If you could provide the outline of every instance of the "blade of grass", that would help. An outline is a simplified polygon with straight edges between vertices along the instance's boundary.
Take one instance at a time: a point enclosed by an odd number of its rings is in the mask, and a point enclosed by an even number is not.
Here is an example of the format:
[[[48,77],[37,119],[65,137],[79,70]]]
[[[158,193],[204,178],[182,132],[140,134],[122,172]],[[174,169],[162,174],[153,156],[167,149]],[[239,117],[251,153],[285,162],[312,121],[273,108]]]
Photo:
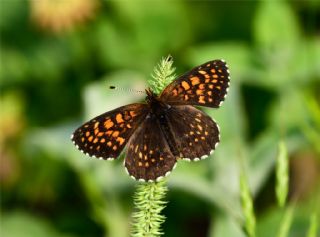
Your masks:
[[[279,143],[278,150],[278,154],[276,162],[276,186],[275,188],[277,200],[279,206],[282,207],[284,206],[287,198],[288,192],[288,179],[289,181],[288,174],[288,158],[287,149],[284,141],[280,141]]]

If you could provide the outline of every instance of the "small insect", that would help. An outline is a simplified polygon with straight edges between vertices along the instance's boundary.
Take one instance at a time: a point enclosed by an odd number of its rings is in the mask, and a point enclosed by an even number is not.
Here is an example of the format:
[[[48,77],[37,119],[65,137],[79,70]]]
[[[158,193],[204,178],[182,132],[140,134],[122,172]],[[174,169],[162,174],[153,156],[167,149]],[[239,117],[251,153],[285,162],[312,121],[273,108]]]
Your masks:
[[[201,106],[218,108],[224,100],[229,86],[229,72],[226,63],[222,60],[213,60],[199,66],[179,77],[166,87],[160,95],[156,95],[151,89],[146,89],[146,103],[136,103],[123,106],[98,116],[82,125],[72,134],[71,139],[78,149],[90,156],[106,160],[116,159],[125,148],[125,159],[124,163],[127,173],[136,180],[149,182],[158,181],[169,174],[176,164],[177,160],[182,159],[190,161],[196,161],[207,158],[215,149],[220,140],[219,126],[207,115],[193,106]]]

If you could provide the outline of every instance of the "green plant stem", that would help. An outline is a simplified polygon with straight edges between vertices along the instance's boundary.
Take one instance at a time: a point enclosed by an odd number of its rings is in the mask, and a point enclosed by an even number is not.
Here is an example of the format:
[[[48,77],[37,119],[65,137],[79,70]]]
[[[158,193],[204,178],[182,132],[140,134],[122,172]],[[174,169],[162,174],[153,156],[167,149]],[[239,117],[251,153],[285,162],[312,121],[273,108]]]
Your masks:
[[[256,233],[256,220],[254,212],[253,202],[249,186],[245,172],[245,168],[242,168],[240,172],[240,188],[241,204],[243,211],[245,219],[244,227],[248,236],[250,237],[254,237],[256,236],[255,231]]]
[[[290,228],[292,224],[293,217],[295,205],[291,205],[286,208],[283,219],[281,222],[278,234],[277,236],[280,237],[287,237],[289,233]]]
[[[133,214],[132,237],[155,237],[160,236],[164,233],[161,232],[161,224],[165,221],[165,217],[159,213],[165,208],[166,202],[163,200],[167,191],[166,183],[164,180],[159,182],[147,183],[139,184],[137,188],[136,192],[134,196],[134,203],[136,211]],[[171,56],[162,59],[158,66],[154,70],[152,77],[148,82],[151,89],[154,93],[159,94],[174,78],[174,68],[172,68],[173,62]]]
[[[288,172],[289,174],[288,167],[288,158],[287,149],[284,141],[280,141],[279,143],[278,154],[276,162],[276,190],[275,188],[277,200],[280,207],[284,207],[287,197],[289,184],[288,183],[289,177]]]
[[[161,224],[165,221],[165,217],[159,213],[165,208],[166,202],[163,200],[167,191],[167,189],[165,181],[159,181],[161,182],[147,183],[143,184],[139,184],[134,197],[134,203],[137,210],[133,215],[134,220],[133,225],[132,237],[151,237],[160,236],[164,233],[161,232]]]

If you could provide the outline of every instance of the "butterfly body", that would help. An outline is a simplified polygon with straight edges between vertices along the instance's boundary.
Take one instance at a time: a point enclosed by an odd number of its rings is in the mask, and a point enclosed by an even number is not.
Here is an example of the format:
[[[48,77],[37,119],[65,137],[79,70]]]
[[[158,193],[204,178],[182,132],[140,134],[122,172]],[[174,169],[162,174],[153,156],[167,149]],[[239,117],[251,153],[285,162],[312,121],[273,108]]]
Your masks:
[[[218,125],[206,114],[194,107],[194,105],[213,107],[219,107],[225,96],[229,85],[229,73],[225,62],[221,60],[213,60],[193,69],[170,83],[158,97],[151,89],[146,89],[146,103],[139,103],[127,105],[105,113],[87,122],[77,129],[72,136],[72,140],[78,149],[89,155],[103,159],[116,159],[126,146],[125,168],[131,177],[142,181],[156,181],[169,174],[174,167],[178,159],[183,159],[195,161],[208,157],[216,147],[220,140]]]

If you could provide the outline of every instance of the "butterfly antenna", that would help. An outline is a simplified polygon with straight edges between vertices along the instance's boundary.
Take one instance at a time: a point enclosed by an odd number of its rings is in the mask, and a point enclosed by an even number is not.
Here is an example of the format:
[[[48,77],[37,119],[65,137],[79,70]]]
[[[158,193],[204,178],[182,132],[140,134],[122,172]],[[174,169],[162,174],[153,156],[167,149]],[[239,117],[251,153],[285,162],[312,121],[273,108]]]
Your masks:
[[[118,90],[126,92],[139,93],[143,93],[144,95],[145,91],[130,89],[132,88],[125,88],[113,86],[109,86],[109,89],[116,90]]]

